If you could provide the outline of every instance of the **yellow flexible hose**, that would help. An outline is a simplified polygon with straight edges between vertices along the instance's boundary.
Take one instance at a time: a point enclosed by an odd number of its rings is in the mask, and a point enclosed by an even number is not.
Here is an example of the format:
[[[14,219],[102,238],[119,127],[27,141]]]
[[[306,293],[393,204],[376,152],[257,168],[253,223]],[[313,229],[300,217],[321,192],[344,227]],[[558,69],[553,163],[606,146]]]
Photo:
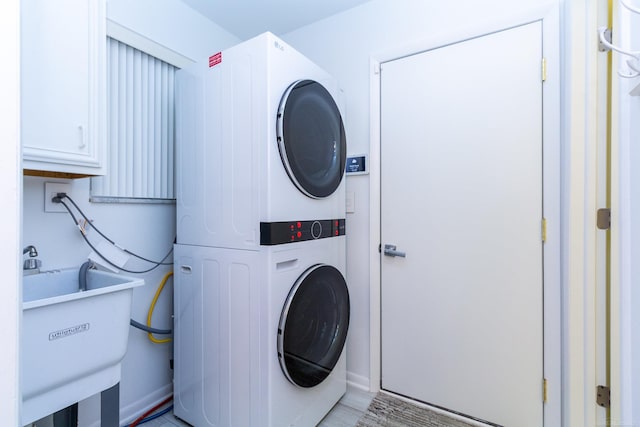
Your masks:
[[[148,311],[147,320],[147,326],[151,328],[151,322],[154,309],[157,301],[163,289],[165,284],[169,277],[173,276],[173,271],[169,271],[163,278],[160,283],[157,289]],[[154,343],[158,344],[170,342],[173,339],[169,338],[163,339],[159,339],[155,338],[151,332],[148,332],[148,338]]]

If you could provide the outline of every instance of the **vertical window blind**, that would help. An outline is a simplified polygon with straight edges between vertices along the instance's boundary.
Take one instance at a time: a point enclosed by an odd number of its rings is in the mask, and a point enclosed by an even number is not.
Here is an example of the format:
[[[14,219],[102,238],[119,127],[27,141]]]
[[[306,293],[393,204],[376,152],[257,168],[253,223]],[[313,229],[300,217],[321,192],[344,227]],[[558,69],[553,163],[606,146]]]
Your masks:
[[[174,187],[174,145],[175,141],[174,114],[174,80],[176,67],[114,39],[107,38],[107,119],[108,171],[106,176],[91,178],[91,200],[97,202],[126,202],[171,201],[175,198]]]

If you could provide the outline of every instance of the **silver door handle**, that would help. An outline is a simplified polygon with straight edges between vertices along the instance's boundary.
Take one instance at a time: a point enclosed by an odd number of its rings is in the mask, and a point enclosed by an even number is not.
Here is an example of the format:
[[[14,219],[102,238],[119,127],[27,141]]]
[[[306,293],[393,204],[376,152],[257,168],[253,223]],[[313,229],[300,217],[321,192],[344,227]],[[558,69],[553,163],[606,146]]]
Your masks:
[[[406,253],[405,252],[397,251],[396,249],[396,245],[385,244],[384,249],[384,254],[385,256],[398,257],[406,257]]]

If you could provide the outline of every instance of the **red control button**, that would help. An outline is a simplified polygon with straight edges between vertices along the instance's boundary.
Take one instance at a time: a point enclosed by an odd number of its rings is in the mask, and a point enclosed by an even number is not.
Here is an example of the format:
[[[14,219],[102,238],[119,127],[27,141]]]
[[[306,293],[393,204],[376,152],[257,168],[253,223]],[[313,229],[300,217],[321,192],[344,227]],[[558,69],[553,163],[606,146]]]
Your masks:
[[[299,230],[297,233],[297,237],[300,238],[302,237],[302,234]]]

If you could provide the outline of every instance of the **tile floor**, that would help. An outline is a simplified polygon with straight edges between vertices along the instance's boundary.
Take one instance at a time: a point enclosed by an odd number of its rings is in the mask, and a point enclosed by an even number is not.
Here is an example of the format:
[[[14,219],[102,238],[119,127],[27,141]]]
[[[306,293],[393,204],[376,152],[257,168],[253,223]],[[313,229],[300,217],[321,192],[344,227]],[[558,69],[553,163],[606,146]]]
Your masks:
[[[351,388],[348,388],[347,392],[326,417],[322,421],[318,427],[355,427],[359,418],[364,414],[375,394]],[[145,427],[189,427],[189,425],[174,417],[172,413],[168,413],[160,417],[141,425]]]

